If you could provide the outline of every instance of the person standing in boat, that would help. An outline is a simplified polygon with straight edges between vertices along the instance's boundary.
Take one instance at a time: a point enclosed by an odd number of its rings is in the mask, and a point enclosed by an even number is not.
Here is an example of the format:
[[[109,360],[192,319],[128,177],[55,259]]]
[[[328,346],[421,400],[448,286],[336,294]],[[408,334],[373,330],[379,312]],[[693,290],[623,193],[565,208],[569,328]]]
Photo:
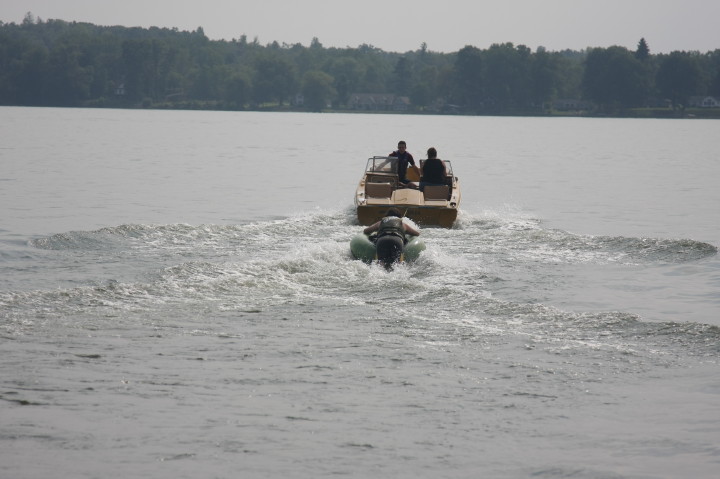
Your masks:
[[[406,142],[402,140],[398,142],[398,149],[389,154],[388,156],[398,158],[398,177],[400,182],[408,186],[414,186],[406,177],[406,175],[408,164],[415,166],[415,162],[413,156],[407,150]]]
[[[377,231],[376,250],[378,260],[388,268],[394,263],[399,261],[403,252],[406,241],[405,235],[419,236],[421,232],[404,222],[399,211],[395,208],[390,208],[381,220],[365,228],[362,233],[367,234]]]
[[[421,178],[419,186],[420,191],[423,191],[425,186],[441,186],[446,184],[445,180],[447,175],[445,164],[442,160],[437,158],[437,151],[434,147],[430,147],[427,151],[427,160],[424,161],[421,172]]]

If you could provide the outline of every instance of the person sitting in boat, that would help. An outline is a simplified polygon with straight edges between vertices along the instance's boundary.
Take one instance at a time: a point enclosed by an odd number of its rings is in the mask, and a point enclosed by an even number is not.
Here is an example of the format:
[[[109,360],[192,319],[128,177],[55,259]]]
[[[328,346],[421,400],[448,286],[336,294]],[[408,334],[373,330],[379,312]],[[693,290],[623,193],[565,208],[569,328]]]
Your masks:
[[[445,164],[442,160],[437,158],[437,151],[434,147],[430,147],[427,151],[427,159],[423,163],[421,180],[419,186],[420,191],[423,191],[425,186],[441,186],[446,184],[445,180],[447,175]]]
[[[398,177],[400,182],[407,186],[411,187],[416,186],[407,179],[406,175],[408,164],[415,166],[415,162],[412,154],[407,151],[406,142],[402,140],[398,142],[398,149],[389,154],[388,156],[398,158]]]
[[[374,224],[367,227],[362,232],[367,235],[377,231],[376,247],[377,259],[388,267],[394,263],[399,261],[403,252],[406,241],[406,234],[419,237],[420,233],[418,230],[404,222],[399,211],[395,208],[390,208],[382,219]]]

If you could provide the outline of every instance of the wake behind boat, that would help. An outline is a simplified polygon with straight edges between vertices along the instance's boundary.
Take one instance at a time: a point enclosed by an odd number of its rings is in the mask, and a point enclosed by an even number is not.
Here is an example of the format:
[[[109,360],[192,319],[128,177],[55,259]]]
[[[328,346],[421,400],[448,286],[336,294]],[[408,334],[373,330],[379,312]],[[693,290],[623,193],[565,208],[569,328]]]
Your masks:
[[[358,221],[363,225],[370,225],[381,219],[390,207],[395,207],[405,216],[422,226],[432,225],[450,228],[456,220],[460,202],[460,188],[458,178],[454,176],[450,161],[443,159],[446,169],[445,185],[426,186],[423,191],[405,187],[398,179],[398,159],[394,157],[374,156],[368,159],[364,173],[356,189],[355,198]],[[420,180],[419,169],[411,166],[407,171],[407,179],[416,182]],[[421,167],[425,160],[420,160]]]

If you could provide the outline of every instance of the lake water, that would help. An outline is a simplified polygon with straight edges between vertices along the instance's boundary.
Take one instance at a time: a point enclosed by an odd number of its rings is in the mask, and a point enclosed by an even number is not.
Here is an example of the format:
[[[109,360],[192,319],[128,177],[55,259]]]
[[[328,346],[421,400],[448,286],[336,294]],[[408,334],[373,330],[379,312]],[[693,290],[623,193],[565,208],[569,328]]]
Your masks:
[[[720,215],[718,121],[476,117],[0,108],[0,477],[305,478],[331,477],[454,478],[715,478],[720,467]],[[418,159],[430,145],[451,162],[463,188],[461,214],[454,229],[422,228],[427,249],[416,263],[390,271],[351,260],[348,240],[359,231],[351,199],[368,156],[391,152],[401,138]]]

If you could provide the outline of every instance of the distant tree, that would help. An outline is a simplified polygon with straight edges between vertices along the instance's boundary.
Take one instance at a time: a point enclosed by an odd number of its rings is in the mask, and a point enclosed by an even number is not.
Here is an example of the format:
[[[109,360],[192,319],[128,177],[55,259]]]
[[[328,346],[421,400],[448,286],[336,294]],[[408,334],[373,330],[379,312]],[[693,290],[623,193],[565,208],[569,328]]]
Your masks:
[[[381,93],[391,91],[386,82],[387,74],[385,66],[375,61],[369,61],[365,60],[363,69],[364,73],[360,83],[359,90],[366,92],[374,92]]]
[[[24,44],[16,54],[16,62],[12,63],[12,68],[7,77],[10,82],[9,88],[10,94],[6,104],[35,106],[47,105],[47,81],[49,66],[49,52],[45,47],[37,44],[32,45]]]
[[[583,79],[583,92],[585,97],[601,105],[606,111],[629,108],[644,104],[649,92],[649,80],[641,62],[635,58],[633,54],[624,47],[615,46],[607,48],[597,48],[590,50],[586,58]]]
[[[359,62],[355,59],[347,56],[343,56],[331,62],[326,71],[334,78],[334,87],[336,90],[338,99],[341,104],[345,104],[350,94],[354,93],[357,89],[363,74],[362,68]]]
[[[635,52],[635,58],[641,61],[647,61],[650,56],[650,51],[647,43],[644,38],[641,38],[638,44],[637,48]]]
[[[216,101],[221,99],[227,76],[232,75],[235,70],[229,67],[225,62],[219,51],[212,46],[211,42],[205,40],[206,37],[200,37],[194,36],[191,51],[191,66],[187,67],[190,73],[190,94],[192,98],[205,101]]]
[[[558,61],[558,57],[550,54],[543,47],[539,47],[536,51],[531,61],[530,69],[531,91],[532,102],[536,105],[541,105],[551,102],[557,95],[560,72],[560,65]]]
[[[156,70],[155,57],[154,59],[152,40],[146,39],[142,40],[127,40],[122,43],[122,59],[125,82],[125,87],[127,98],[131,101],[139,101],[145,98],[152,98],[155,88],[155,81],[154,74]]]
[[[393,92],[398,95],[402,95],[407,96],[409,93],[413,78],[412,77],[412,66],[407,57],[403,56],[397,60],[393,75]]]
[[[476,111],[481,107],[483,98],[483,63],[481,50],[473,46],[466,46],[457,52],[454,68],[454,86],[452,95],[456,101]]]
[[[702,72],[697,54],[675,51],[662,58],[656,77],[656,83],[659,90],[662,95],[671,100],[674,108],[678,108],[685,103],[690,95],[699,94],[702,84]]]
[[[323,67],[327,65],[327,55],[318,40],[314,37],[313,42],[309,48],[305,47],[300,44],[293,45],[285,54],[285,58],[294,65],[297,74],[300,78],[305,72],[315,70],[324,70]]]
[[[310,71],[305,74],[303,78],[302,93],[303,93],[305,105],[313,111],[321,112],[328,104],[336,94],[333,84],[334,80],[331,76],[324,72],[318,71]]]
[[[36,23],[36,19],[32,12],[28,11],[24,16],[22,24],[25,26],[32,25]]]
[[[180,31],[176,28],[103,26],[58,20],[41,21],[29,12],[20,24],[0,22],[0,105],[141,105],[186,106],[189,100],[200,106],[240,109],[263,103],[284,103],[299,92],[307,93],[308,105],[320,110],[330,100],[343,105],[352,92],[394,93],[408,96],[419,109],[439,101],[464,106],[467,112],[520,112],[558,98],[586,98],[600,103],[606,112],[642,105],[659,91],[679,105],[691,95],[720,94],[720,50],[703,55],[698,52],[651,55],[644,37],[633,52],[621,47],[552,52],[539,48],[533,53],[526,46],[504,43],[482,49],[469,45],[454,53],[430,52],[425,42],[416,50],[402,53],[386,52],[367,43],[356,48],[326,48],[314,37],[309,46],[272,42],[262,46],[256,36],[251,43],[245,35],[231,41],[210,41],[201,26],[192,31]]]
[[[716,50],[707,54],[707,77],[709,81],[708,90],[708,94],[720,97],[720,49],[716,49]]]
[[[251,100],[252,88],[250,79],[248,75],[240,73],[234,73],[229,77],[225,86],[225,100],[232,109],[243,109],[247,103]]]
[[[277,101],[280,105],[291,96],[296,90],[296,79],[295,66],[287,60],[277,55],[266,55],[258,56],[254,64],[255,70],[255,77],[253,81],[254,89],[253,93],[256,103],[272,102]]]
[[[421,71],[413,77],[413,83],[410,92],[410,96],[411,104],[421,108],[430,105],[438,96],[438,82],[439,72],[436,66],[424,66]]]
[[[92,79],[92,66],[85,67],[81,65],[80,52],[76,45],[68,43],[58,43],[51,52],[48,73],[48,81],[46,91],[46,101],[52,106],[78,106],[89,98]]]
[[[579,58],[565,56],[561,54],[558,60],[561,64],[560,68],[561,72],[557,85],[559,98],[582,98],[582,83],[584,71],[584,65],[585,57]]]
[[[511,43],[492,45],[485,53],[484,58],[485,80],[485,92],[492,101],[496,110],[504,111],[515,108],[524,107],[528,105],[532,89],[530,72],[531,68],[530,62],[531,52],[526,46],[520,45],[516,47]]]

